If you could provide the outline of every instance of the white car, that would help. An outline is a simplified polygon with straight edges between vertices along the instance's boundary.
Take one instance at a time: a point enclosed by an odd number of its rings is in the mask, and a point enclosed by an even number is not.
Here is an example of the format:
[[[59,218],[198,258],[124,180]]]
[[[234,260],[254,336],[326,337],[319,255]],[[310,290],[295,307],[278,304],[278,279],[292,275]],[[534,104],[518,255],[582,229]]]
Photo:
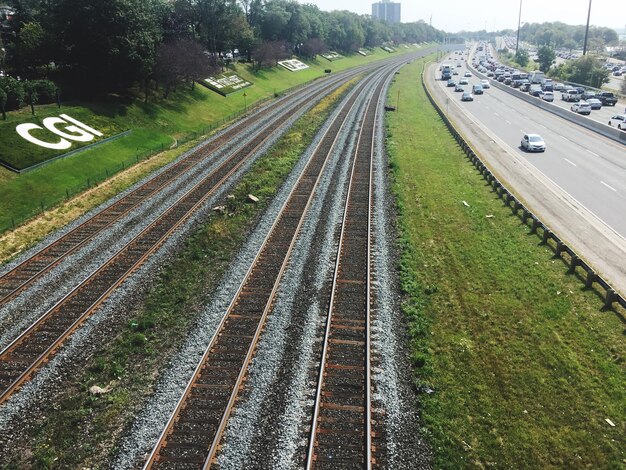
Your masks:
[[[521,141],[521,147],[526,150],[530,152],[534,151],[543,152],[545,151],[546,147],[545,141],[540,135],[536,134],[525,134]]]
[[[619,124],[622,124],[622,127],[626,121],[626,114],[619,114],[621,115],[616,115],[612,116],[608,123],[609,126],[613,126],[618,127]]]
[[[484,79],[480,82],[484,89],[486,89],[490,88],[490,84],[489,80],[485,79]]]
[[[589,115],[591,112],[591,106],[585,101],[579,101],[581,102],[575,103],[570,107],[571,111],[572,111],[578,114]]]
[[[459,80],[459,84],[462,85],[468,85],[469,83],[468,79],[466,78],[462,78]]]
[[[468,71],[466,71],[464,75],[464,77],[472,77],[472,73]]]
[[[554,100],[554,96],[553,92],[546,91],[541,94],[541,98],[545,101],[549,102],[553,102]]]

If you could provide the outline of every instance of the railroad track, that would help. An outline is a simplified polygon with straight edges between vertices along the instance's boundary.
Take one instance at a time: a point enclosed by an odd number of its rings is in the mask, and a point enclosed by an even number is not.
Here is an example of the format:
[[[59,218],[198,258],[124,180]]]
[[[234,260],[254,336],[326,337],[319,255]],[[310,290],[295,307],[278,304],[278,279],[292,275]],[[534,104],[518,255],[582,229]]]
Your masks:
[[[382,80],[369,102],[360,132],[356,149],[342,226],[327,319],[306,464],[307,469],[365,468],[370,469],[373,463],[370,361],[370,258],[371,236],[372,170],[378,98],[385,86]]]
[[[159,217],[137,235],[103,265],[89,276],[0,352],[0,405],[9,399],[34,373],[39,367],[48,361],[65,341],[91,314],[99,308],[109,295],[148,259],[167,239],[170,234],[190,218],[196,210],[246,162],[248,157],[256,152],[271,138],[273,133],[291,116],[302,110],[304,104],[300,103],[273,121],[251,140],[236,151],[225,161],[175,202]],[[349,79],[348,75],[338,81],[334,81],[318,91],[310,105]]]
[[[166,426],[145,465],[144,469],[175,468],[208,468],[212,466],[233,406],[244,381],[248,366],[253,356],[267,316],[271,308],[286,265],[323,170],[336,143],[339,131],[345,124],[346,117],[368,84],[362,82],[336,117],[315,150],[310,160],[284,205],[226,313]]]
[[[216,151],[225,147],[238,145],[250,126],[261,121],[282,106],[286,105],[286,112],[294,111],[307,95],[317,90],[323,93],[323,89],[346,79],[340,76],[323,84],[315,83],[262,108],[257,112],[240,121],[215,137],[155,177],[146,182],[108,207],[99,212],[52,243],[48,245],[0,277],[0,306],[4,305],[21,293],[29,286],[99,234],[175,180],[192,171],[199,163],[203,162]],[[257,134],[267,133],[267,130],[260,130]],[[282,121],[286,120],[292,113],[285,116]]]

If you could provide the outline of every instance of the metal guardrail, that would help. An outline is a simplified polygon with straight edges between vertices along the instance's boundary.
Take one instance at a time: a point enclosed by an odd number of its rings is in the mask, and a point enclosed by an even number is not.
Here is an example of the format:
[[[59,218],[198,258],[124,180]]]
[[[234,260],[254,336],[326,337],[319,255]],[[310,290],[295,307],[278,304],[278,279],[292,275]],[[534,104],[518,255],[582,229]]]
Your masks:
[[[512,210],[513,214],[519,216],[523,224],[530,227],[531,232],[541,236],[542,243],[554,249],[555,255],[561,259],[569,268],[568,272],[574,274],[579,267],[583,269],[585,288],[591,289],[594,282],[604,290],[604,309],[612,309],[615,302],[626,310],[626,299],[616,292],[614,288],[606,281],[554,232],[531,211],[521,203],[505,185],[499,181],[471,147],[459,133],[430,93],[424,79],[424,72],[422,72],[422,85],[429,100],[437,111],[449,130],[470,160],[499,197]],[[569,261],[563,256],[564,254],[568,255]],[[554,242],[555,246],[550,245],[550,241]]]

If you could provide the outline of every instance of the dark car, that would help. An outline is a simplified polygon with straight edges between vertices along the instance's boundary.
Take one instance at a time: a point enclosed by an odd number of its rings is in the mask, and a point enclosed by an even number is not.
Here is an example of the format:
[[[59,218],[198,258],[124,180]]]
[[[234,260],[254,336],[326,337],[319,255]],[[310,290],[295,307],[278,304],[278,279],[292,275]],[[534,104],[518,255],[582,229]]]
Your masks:
[[[612,92],[601,92],[597,94],[596,94],[595,98],[601,101],[602,105],[605,106],[614,106],[616,105],[618,100]]]
[[[462,94],[461,101],[473,101],[473,97],[471,93],[467,92],[465,92]]]
[[[596,93],[593,91],[589,90],[585,90],[580,96],[580,99],[585,100],[587,100],[591,98],[595,98],[596,97]]]
[[[602,103],[599,99],[593,98],[589,98],[587,101],[590,106],[591,109],[594,110],[598,110],[602,108]]]

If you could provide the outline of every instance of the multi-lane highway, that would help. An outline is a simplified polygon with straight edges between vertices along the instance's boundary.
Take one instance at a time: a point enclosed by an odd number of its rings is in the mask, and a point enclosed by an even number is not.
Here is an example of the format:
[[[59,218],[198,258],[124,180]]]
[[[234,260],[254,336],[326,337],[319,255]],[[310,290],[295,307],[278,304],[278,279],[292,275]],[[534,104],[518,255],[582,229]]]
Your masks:
[[[600,109],[592,110],[590,115],[585,118],[591,119],[604,124],[608,124],[609,119],[616,114],[625,114],[626,102],[620,99],[615,106],[604,106]],[[551,105],[560,107],[569,110],[574,103],[572,102],[562,101],[562,92],[554,90],[554,100]],[[475,57],[479,60],[484,58],[483,52],[478,52]],[[511,91],[522,94],[523,93],[527,94],[527,92],[523,92],[518,89],[511,87]],[[536,100],[542,100],[538,96]],[[616,96],[619,100],[620,96],[616,95]],[[454,55],[450,57],[454,59]]]
[[[481,95],[474,95],[473,102],[461,102],[461,93],[446,85],[446,81],[436,80],[434,86],[452,120],[482,133],[498,151],[490,150],[501,163],[528,167],[537,177],[531,190],[537,199],[558,193],[560,198],[567,201],[567,205],[577,219],[577,224],[584,218],[586,226],[592,226],[598,231],[608,235],[615,250],[608,258],[618,253],[621,259],[605,261],[613,264],[620,284],[625,281],[623,267],[626,263],[626,146],[588,130],[494,87],[489,88]],[[537,133],[544,137],[547,147],[545,153],[529,153],[521,149],[520,142],[524,133]],[[480,79],[473,75],[464,89],[470,92],[473,84],[479,83]],[[438,78],[438,68],[432,67],[430,79]],[[463,76],[467,69],[464,63],[455,79]],[[563,226],[575,227],[564,220]],[[598,244],[604,244],[605,240],[598,240]],[[587,240],[581,243],[594,245]],[[577,233],[572,233],[569,238],[575,237]],[[444,62],[451,62],[445,57]]]
[[[626,147],[576,125],[491,86],[481,95],[474,95],[474,102],[465,102],[459,111],[480,122],[498,137],[501,144],[525,159],[594,213],[609,226],[626,238]],[[528,153],[521,148],[520,141],[524,133],[537,133],[544,137],[547,147],[545,153]],[[461,93],[456,92],[443,81],[439,81],[451,101],[460,101]],[[471,91],[472,85],[481,82],[477,77],[469,77],[470,85],[465,85],[466,91]],[[467,70],[462,68],[461,76]]]

